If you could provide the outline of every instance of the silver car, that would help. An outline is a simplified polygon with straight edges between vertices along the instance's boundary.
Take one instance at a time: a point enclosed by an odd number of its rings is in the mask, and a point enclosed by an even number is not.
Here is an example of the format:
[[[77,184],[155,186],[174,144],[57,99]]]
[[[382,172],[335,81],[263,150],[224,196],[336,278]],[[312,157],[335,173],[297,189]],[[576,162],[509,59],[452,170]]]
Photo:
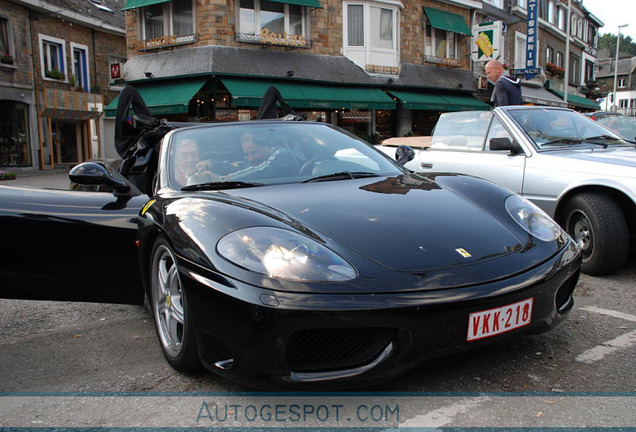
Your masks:
[[[454,112],[442,114],[434,130],[430,146],[416,152],[415,158],[404,165],[411,170],[421,172],[453,172],[478,176],[507,187],[531,200],[556,220],[581,245],[583,252],[583,271],[594,276],[614,272],[626,262],[630,243],[630,235],[636,234],[636,148],[615,133],[583,115],[569,109],[527,106],[509,106],[487,111]],[[395,155],[395,147],[379,146],[386,154]]]

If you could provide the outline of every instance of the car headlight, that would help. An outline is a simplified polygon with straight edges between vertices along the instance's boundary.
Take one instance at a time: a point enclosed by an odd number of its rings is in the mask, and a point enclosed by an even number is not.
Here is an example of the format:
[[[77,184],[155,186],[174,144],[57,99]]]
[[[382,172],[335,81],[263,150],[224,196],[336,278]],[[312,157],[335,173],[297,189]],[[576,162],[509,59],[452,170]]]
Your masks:
[[[534,204],[527,200],[517,195],[512,195],[506,199],[505,206],[512,218],[526,231],[538,239],[548,242],[556,240],[561,234],[561,228],[542,210]]]
[[[288,230],[270,227],[252,227],[233,232],[225,236],[218,242],[217,247],[219,254],[231,262],[247,269],[275,278],[302,281],[341,281],[353,279],[357,273],[350,264],[333,252],[312,239]]]

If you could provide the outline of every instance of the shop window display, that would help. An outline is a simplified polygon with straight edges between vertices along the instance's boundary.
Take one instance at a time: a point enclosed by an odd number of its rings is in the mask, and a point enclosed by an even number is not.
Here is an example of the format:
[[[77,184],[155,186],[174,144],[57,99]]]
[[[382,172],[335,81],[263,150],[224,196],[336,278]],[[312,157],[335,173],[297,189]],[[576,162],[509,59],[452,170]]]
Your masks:
[[[22,103],[4,100],[6,101],[0,101],[0,166],[31,166],[31,159],[28,132],[28,106]]]

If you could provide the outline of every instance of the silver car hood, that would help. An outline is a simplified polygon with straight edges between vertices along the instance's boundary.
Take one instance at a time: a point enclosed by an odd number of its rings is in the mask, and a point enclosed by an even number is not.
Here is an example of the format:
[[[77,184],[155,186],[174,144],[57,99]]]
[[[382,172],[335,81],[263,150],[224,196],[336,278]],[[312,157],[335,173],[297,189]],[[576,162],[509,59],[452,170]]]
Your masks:
[[[561,158],[568,160],[574,160],[597,164],[608,164],[607,171],[602,174],[615,174],[616,166],[620,166],[636,168],[636,148],[619,147],[615,148],[608,147],[607,149],[599,148],[575,150],[570,149],[566,151],[544,153],[548,155]],[[579,171],[584,167],[578,164],[575,171]],[[631,175],[636,177],[636,171]],[[569,166],[563,166],[567,170]]]

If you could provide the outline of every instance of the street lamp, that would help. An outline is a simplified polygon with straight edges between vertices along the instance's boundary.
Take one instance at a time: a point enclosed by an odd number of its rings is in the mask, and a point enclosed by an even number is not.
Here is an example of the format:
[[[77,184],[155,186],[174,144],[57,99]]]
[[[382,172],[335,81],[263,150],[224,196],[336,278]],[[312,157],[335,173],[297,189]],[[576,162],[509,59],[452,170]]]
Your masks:
[[[570,43],[571,21],[571,0],[568,0],[567,14],[566,33],[565,59],[564,68],[564,78],[563,76],[564,84],[564,102],[568,103],[568,91],[569,71]]]
[[[617,91],[617,74],[618,66],[619,48],[620,40],[621,28],[629,26],[628,24],[618,25],[618,31],[616,47],[616,53],[614,69],[615,69],[614,73],[613,96],[614,104],[611,108],[613,112],[617,110],[617,105],[618,101],[616,93]]]

